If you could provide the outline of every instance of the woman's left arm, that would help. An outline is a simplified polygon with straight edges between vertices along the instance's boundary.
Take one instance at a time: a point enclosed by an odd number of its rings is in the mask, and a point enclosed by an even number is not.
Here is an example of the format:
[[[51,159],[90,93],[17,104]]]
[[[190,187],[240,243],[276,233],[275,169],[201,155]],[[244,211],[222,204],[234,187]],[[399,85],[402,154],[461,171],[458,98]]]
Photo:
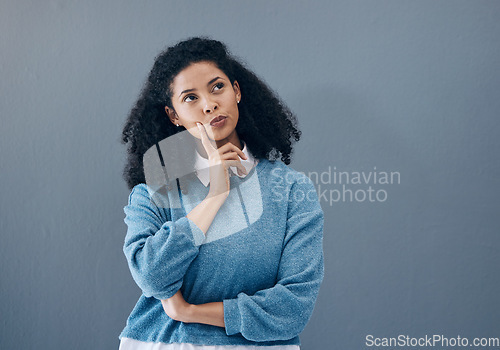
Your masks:
[[[183,297],[180,290],[175,295],[168,299],[161,300],[164,310],[170,318],[174,319],[174,320],[186,323],[200,323],[222,327],[225,327],[224,318],[223,302],[214,302],[196,305],[187,303]]]
[[[288,198],[295,199],[288,202],[287,229],[278,271],[278,280],[276,285],[270,288],[258,291],[253,295],[248,295],[242,292],[234,299],[229,299],[219,302],[197,305],[186,305],[183,322],[196,322],[225,327],[227,335],[240,333],[247,339],[253,341],[269,341],[290,339],[300,334],[310,319],[324,275],[323,236],[324,215],[319,202],[315,188],[311,180],[304,175],[305,179],[301,179],[292,185]]]

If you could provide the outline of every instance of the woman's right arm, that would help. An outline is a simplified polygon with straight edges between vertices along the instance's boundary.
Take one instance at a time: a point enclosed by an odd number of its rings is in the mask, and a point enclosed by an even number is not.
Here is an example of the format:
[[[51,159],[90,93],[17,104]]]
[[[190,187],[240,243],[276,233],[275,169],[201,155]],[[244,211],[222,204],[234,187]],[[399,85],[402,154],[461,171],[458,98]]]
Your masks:
[[[165,221],[156,205],[154,205],[145,186],[136,186],[130,194],[128,204],[124,209],[126,216],[124,220],[128,227],[123,249],[132,275],[136,283],[147,297],[154,297],[161,300],[170,298],[180,289],[184,275],[191,263],[199,253],[199,248],[205,239],[205,235],[215,216],[229,194],[228,166],[237,166],[240,170],[245,170],[240,161],[234,159],[235,154],[245,155],[235,146],[229,143],[218,149],[212,146],[205,133],[200,136],[209,156],[210,170],[210,188],[208,196],[186,216],[175,221]]]
[[[210,186],[209,193],[205,199],[186,216],[191,220],[205,233],[206,233],[217,213],[229,194],[230,187],[228,170],[230,166],[236,166],[239,170],[245,174],[247,173],[238,156],[240,156],[245,159],[247,158],[243,152],[237,147],[229,142],[218,149],[214,146],[214,142],[210,140],[203,124],[198,124],[199,135],[203,146],[208,156],[210,177]]]

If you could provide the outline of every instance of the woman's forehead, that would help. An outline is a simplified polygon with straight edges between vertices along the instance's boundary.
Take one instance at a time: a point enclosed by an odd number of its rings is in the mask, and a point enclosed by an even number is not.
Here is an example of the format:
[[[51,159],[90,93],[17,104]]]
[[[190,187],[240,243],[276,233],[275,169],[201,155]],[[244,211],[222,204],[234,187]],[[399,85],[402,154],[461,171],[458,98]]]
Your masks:
[[[172,86],[174,93],[179,90],[180,91],[187,89],[193,89],[204,86],[212,80],[217,77],[227,80],[228,78],[224,72],[217,67],[214,63],[206,61],[194,63],[185,68],[180,72],[176,76],[173,81],[173,86]]]

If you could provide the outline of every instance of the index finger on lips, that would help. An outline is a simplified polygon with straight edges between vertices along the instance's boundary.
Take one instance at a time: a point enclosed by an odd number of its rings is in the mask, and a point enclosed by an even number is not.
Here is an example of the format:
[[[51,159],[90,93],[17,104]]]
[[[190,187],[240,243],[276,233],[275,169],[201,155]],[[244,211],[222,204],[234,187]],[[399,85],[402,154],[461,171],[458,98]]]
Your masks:
[[[216,149],[212,144],[208,136],[205,128],[203,124],[198,122],[196,124],[198,127],[200,133],[200,137],[202,144],[207,152],[207,154],[209,154],[214,150]]]

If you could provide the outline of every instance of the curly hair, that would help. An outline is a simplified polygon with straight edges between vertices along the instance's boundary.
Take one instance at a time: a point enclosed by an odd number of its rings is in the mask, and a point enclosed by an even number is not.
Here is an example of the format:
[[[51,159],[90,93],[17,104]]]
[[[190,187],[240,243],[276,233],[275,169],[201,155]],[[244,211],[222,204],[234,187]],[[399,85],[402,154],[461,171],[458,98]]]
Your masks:
[[[122,131],[121,143],[127,145],[127,159],[122,175],[130,190],[139,183],[145,183],[143,157],[146,151],[163,139],[185,130],[183,126],[177,127],[169,122],[165,110],[165,105],[173,109],[171,98],[172,94],[171,85],[177,74],[190,65],[199,62],[212,62],[227,75],[231,82],[237,81],[244,97],[238,105],[240,117],[236,129],[237,134],[245,143],[248,149],[255,158],[263,158],[273,161],[280,158],[286,165],[290,164],[290,157],[293,150],[292,143],[300,140],[301,133],[298,129],[296,117],[274,92],[260,79],[229,53],[225,45],[218,41],[202,37],[195,37],[180,42],[166,49],[157,56],[139,97],[129,114]]]

